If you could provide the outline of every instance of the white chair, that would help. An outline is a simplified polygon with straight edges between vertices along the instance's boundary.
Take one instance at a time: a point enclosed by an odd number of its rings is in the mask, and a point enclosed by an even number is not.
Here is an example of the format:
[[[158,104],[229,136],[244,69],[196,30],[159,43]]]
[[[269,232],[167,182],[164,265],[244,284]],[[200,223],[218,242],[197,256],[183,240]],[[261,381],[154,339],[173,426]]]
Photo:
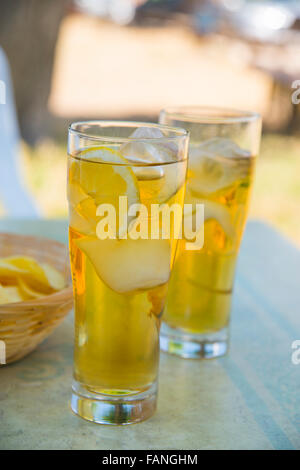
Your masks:
[[[22,182],[22,176],[20,173],[19,159],[20,155],[20,137],[18,124],[14,100],[12,83],[9,64],[3,49],[0,46],[0,203],[4,207],[6,215],[12,217],[38,217],[38,212],[31,198]]]

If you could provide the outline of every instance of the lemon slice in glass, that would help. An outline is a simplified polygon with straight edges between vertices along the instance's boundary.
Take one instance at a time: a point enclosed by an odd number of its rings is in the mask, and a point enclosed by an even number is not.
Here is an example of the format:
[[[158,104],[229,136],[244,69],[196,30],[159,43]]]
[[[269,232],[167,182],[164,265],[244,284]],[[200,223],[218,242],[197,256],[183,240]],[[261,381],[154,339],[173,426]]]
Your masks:
[[[83,194],[87,194],[87,199],[79,202],[75,209],[82,218],[87,219],[91,222],[91,227],[97,220],[97,207],[102,204],[111,204],[116,210],[118,233],[120,236],[127,228],[127,224],[118,226],[119,218],[119,201],[120,196],[127,196],[128,209],[133,204],[140,203],[139,189],[137,179],[128,162],[121,153],[115,150],[105,146],[84,150],[80,153],[77,158],[72,161],[69,173],[69,185],[73,188],[77,187],[76,196],[78,200],[78,186]],[[83,201],[89,201],[88,213]],[[72,191],[69,193],[70,203],[72,206]],[[92,199],[93,204],[91,204],[88,198]]]
[[[128,204],[139,203],[139,193],[137,180],[127,160],[123,157],[121,153],[108,147],[95,147],[95,148],[83,150],[71,164],[70,173],[70,181],[79,184],[83,192],[90,196],[95,200],[97,204],[104,203],[111,203],[117,207],[119,195],[126,195],[128,198]]]
[[[195,222],[192,220],[196,218],[197,208],[196,204],[204,204],[204,214],[203,223],[207,220],[216,220],[220,224],[228,238],[233,238],[235,233],[234,227],[232,223],[230,213],[228,209],[223,205],[217,202],[206,199],[202,199],[194,196],[187,189],[185,200],[185,204],[191,204],[191,207],[186,206],[184,212],[184,223],[191,227],[195,226]],[[200,225],[199,229],[202,227]]]

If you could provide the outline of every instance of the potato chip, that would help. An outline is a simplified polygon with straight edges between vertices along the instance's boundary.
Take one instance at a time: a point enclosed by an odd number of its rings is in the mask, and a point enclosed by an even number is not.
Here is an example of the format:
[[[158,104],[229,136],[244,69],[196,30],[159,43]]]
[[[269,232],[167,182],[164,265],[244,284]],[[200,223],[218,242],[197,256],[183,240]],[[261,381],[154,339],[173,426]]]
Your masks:
[[[22,295],[24,300],[34,299],[39,298],[45,295],[43,292],[40,292],[30,287],[26,282],[26,281],[20,278],[18,280],[19,289]]]
[[[18,302],[24,300],[24,299],[20,293],[18,287],[14,286],[6,286],[0,285],[0,303],[2,304]]]
[[[36,260],[30,257],[24,256],[13,256],[11,257],[3,258],[2,261],[3,262],[21,270],[24,272],[19,274],[29,278],[32,277],[36,281],[47,286],[48,285],[48,281],[42,268]]]
[[[24,299],[24,298],[21,294],[19,288],[16,286],[6,286],[4,287],[5,293],[10,302],[16,302],[23,301]]]
[[[10,279],[14,279],[18,276],[27,274],[27,271],[11,264],[7,262],[6,261],[7,258],[2,258],[4,259],[0,259],[0,278],[3,279],[3,278],[8,280]]]
[[[65,286],[65,282],[63,277],[61,273],[47,263],[39,263],[34,259],[30,257],[22,256],[17,256],[1,259],[6,265],[12,265],[13,267],[21,270],[19,273],[21,277],[34,284],[41,285],[40,287],[44,287],[48,290],[49,288],[55,290],[61,290]],[[0,279],[1,277],[1,268],[0,270]],[[39,288],[36,290],[40,290]]]
[[[25,300],[36,299],[64,288],[65,282],[63,275],[53,267],[47,263],[39,263],[33,258],[26,256],[12,256],[0,259],[0,304],[19,302]]]
[[[58,271],[50,265],[46,263],[41,264],[41,265],[43,269],[49,285],[55,290],[60,290],[64,288],[65,286],[65,281],[63,275]]]
[[[9,303],[10,301],[7,296],[5,292],[5,290],[2,286],[1,284],[0,286],[0,303],[3,304]]]

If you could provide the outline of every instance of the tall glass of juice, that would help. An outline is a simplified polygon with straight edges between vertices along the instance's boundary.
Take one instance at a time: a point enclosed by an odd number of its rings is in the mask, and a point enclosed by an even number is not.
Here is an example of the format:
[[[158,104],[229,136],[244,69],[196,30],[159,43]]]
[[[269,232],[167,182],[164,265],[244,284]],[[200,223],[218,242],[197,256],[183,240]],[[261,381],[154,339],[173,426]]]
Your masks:
[[[126,424],[138,422],[151,416],[156,408],[159,350],[159,333],[167,286],[174,260],[177,242],[176,232],[178,225],[174,217],[170,217],[169,231],[162,231],[160,212],[162,207],[166,210],[174,206],[181,218],[184,197],[187,157],[188,133],[184,130],[155,124],[97,121],[73,123],[69,128],[68,159],[69,245],[75,304],[75,332],[74,377],[71,402],[72,411],[85,419],[102,424]]]
[[[255,161],[259,148],[261,129],[261,119],[257,113],[215,108],[183,107],[163,110],[160,115],[160,123],[177,126],[178,125],[190,131],[189,159],[185,200],[185,205],[191,203],[192,213],[188,213],[188,217],[197,218],[197,207],[204,206],[203,225],[198,228],[203,231],[203,245],[187,250],[187,240],[181,240],[170,282],[161,335],[161,346],[162,350],[187,358],[211,358],[224,355],[228,348],[229,326],[235,270],[240,244],[247,216],[249,199],[252,186]]]

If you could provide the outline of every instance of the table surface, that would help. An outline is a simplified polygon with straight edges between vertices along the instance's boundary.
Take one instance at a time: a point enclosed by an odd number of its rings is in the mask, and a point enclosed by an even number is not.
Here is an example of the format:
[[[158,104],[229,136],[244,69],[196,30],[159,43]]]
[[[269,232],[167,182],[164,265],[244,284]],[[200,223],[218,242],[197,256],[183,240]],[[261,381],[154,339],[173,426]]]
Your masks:
[[[206,361],[184,360],[161,353],[158,410],[152,418],[145,422],[130,426],[116,427],[96,425],[82,420],[71,413],[69,404],[72,372],[72,346],[73,338],[72,315],[68,316],[64,322],[36,351],[23,360],[0,369],[0,449],[213,449],[300,449],[300,366],[292,363],[292,341],[300,339],[300,287],[299,283],[300,263],[300,251],[270,227],[260,222],[250,222],[247,227],[239,259],[234,299],[231,333],[231,348],[228,356],[216,360]],[[66,242],[66,224],[64,220],[56,221],[0,220],[0,230],[46,236]]]

